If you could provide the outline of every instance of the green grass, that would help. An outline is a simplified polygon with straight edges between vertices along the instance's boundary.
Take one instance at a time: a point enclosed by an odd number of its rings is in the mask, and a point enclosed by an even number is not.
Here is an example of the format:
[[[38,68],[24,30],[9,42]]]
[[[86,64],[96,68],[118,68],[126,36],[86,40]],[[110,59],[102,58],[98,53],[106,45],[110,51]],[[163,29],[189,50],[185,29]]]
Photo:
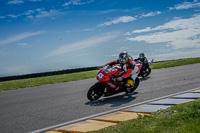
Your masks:
[[[200,63],[200,57],[196,58],[194,58],[182,59],[170,61],[158,62],[154,63],[151,67],[153,69],[158,69],[172,67],[178,66],[191,64]]]
[[[135,119],[119,123],[119,124],[102,129],[98,131],[90,132],[91,133],[199,133],[200,131],[200,99],[195,101],[174,106],[167,109],[158,111],[148,116],[141,116],[137,119]]]
[[[93,71],[81,72],[77,73],[67,74],[51,76],[42,77],[26,79],[17,80],[7,81],[0,82],[0,91],[12,90],[17,89],[31,87],[44,85],[51,84],[59,83],[64,82],[74,81],[79,80],[92,78],[96,77],[97,70],[95,70]],[[171,67],[183,65],[198,63],[200,63],[200,58],[190,58],[188,59],[183,59],[171,61],[161,62],[155,63],[150,67],[153,69],[157,69]]]
[[[95,71],[80,72],[78,73],[66,74],[51,76],[42,77],[26,79],[16,80],[0,82],[0,91],[12,90],[22,88],[32,87],[44,85],[51,84],[66,82],[80,80],[92,78],[96,76],[97,70],[93,70]]]

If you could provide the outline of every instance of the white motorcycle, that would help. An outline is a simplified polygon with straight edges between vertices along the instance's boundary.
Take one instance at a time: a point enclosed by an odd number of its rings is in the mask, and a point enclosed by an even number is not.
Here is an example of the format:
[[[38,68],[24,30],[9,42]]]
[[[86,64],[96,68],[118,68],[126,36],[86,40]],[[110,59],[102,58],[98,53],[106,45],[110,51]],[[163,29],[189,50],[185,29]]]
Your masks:
[[[143,64],[142,66],[142,70],[141,68],[140,72],[138,76],[146,77],[149,76],[150,72],[151,74],[151,70],[150,66],[154,63],[154,59],[152,59],[147,62],[149,63],[144,64],[146,63],[142,63],[138,61],[134,61],[136,65],[139,64]]]

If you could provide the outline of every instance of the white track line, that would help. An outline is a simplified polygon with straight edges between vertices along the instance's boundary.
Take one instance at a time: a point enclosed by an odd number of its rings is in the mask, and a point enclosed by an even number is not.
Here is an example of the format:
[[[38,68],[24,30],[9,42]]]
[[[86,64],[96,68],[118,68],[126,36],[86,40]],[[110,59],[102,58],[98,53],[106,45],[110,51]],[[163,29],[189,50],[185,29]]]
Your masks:
[[[136,106],[147,103],[158,100],[170,97],[181,94],[194,91],[200,89],[200,87],[193,89],[177,93],[161,97],[149,100],[135,104],[123,107],[116,109],[112,109],[114,110],[107,111],[93,115],[89,116],[74,120],[66,122],[52,126],[45,128],[30,132],[31,133],[39,133],[54,129],[59,127],[74,123],[81,121],[82,121],[95,117],[102,115],[103,115],[117,111],[122,110],[126,108],[128,108]]]

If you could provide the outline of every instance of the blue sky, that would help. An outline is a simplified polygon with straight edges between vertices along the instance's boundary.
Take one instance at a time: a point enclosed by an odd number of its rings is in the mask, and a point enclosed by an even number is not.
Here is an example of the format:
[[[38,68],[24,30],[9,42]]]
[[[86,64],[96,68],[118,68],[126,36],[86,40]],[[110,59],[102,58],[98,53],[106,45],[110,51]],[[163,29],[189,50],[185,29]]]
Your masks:
[[[138,57],[139,53],[144,52],[148,59],[154,58],[156,61],[195,57],[200,57],[200,2],[197,0],[59,0],[0,0],[0,7],[0,77],[50,71],[103,65],[109,61],[117,59],[120,51],[125,50],[134,58]]]

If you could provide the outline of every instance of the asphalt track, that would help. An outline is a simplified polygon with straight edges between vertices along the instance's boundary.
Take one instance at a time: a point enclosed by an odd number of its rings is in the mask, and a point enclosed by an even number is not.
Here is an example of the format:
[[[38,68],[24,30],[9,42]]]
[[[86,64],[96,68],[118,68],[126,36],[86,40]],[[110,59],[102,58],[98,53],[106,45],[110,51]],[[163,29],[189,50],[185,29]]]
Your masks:
[[[149,78],[145,79],[141,79],[141,83],[136,91],[133,95],[126,95],[123,93],[109,97],[101,98],[97,101],[92,103],[87,100],[86,96],[88,88],[96,82],[96,79],[90,79],[78,81],[56,84],[52,85],[48,85],[37,87],[28,88],[17,90],[12,91],[0,92],[0,132],[5,133],[9,133],[13,132],[18,133],[23,133],[30,132],[74,120],[111,110],[135,104],[149,100],[184,91],[200,87],[200,64],[192,64],[194,65],[189,65],[163,69],[153,70]]]

